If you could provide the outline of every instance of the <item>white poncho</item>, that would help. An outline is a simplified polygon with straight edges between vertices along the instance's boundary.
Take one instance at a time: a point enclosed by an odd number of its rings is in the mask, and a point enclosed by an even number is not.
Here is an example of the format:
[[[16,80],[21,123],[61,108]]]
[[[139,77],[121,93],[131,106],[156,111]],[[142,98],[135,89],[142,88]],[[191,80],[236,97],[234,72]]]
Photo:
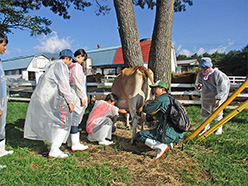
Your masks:
[[[71,126],[71,114],[69,110],[68,104],[72,104],[74,97],[73,93],[69,84],[69,73],[68,66],[60,60],[50,62],[46,67],[46,72],[40,77],[39,82],[32,95],[29,105],[26,117],[24,129],[24,138],[36,140],[46,140],[51,143],[53,142],[54,135],[58,129],[64,129],[68,131],[67,135],[64,137],[63,142],[66,142]]]

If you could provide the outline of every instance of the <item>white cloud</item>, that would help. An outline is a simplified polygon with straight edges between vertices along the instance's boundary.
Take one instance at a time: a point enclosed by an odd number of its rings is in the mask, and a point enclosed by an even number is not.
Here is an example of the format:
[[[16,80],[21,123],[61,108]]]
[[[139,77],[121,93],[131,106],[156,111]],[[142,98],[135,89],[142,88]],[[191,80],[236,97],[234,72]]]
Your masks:
[[[216,52],[221,53],[225,53],[228,47],[232,46],[234,43],[234,42],[229,39],[226,45],[224,46],[220,45],[218,48],[214,48],[210,49],[208,53],[211,54],[215,53]]]
[[[197,52],[197,55],[201,55],[205,53],[205,49],[204,48],[200,48]]]
[[[192,52],[186,49],[181,49],[183,50],[180,50],[179,54],[182,55],[186,55],[184,56],[190,57],[192,54],[193,56]]]
[[[183,45],[179,45],[176,51],[177,52],[179,52],[181,50],[182,46]]]
[[[34,49],[37,51],[47,53],[57,53],[66,48],[71,48],[72,40],[71,42],[70,37],[60,39],[57,34],[56,32],[53,32],[51,37],[49,37],[45,36],[40,42],[40,45],[35,46]]]

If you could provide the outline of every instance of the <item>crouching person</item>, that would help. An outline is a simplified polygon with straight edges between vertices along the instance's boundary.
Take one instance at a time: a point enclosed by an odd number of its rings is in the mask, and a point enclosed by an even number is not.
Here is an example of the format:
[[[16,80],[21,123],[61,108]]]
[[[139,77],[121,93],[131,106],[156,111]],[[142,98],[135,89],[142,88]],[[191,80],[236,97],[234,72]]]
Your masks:
[[[116,129],[112,121],[108,116],[115,116],[120,114],[118,113],[127,113],[125,109],[119,109],[119,108],[115,106],[115,104],[118,100],[117,96],[114,94],[108,94],[103,102],[103,100],[97,100],[91,112],[87,121],[86,128],[88,135],[87,139],[92,142],[96,141],[101,145],[109,145],[113,143],[113,141],[108,141],[111,140],[112,138],[112,132],[115,132]]]
[[[40,78],[38,84],[35,89],[32,95],[29,105],[26,117],[24,129],[24,138],[35,140],[44,140],[48,141],[51,145],[49,157],[60,158],[65,158],[69,156],[66,154],[60,150],[60,146],[65,143],[68,137],[71,127],[71,114],[74,109],[73,101],[74,99],[74,95],[71,90],[69,82],[69,71],[68,67],[74,59],[76,61],[71,50],[65,49],[60,52],[59,56],[59,60],[53,61],[48,64],[45,68],[45,72]]]
[[[173,143],[175,143],[179,141],[183,137],[183,133],[181,133],[177,132],[168,122],[167,129],[166,127],[164,135],[163,134],[164,114],[169,114],[170,109],[171,105],[169,96],[168,95],[168,86],[164,81],[160,80],[155,83],[156,84],[150,85],[150,86],[155,95],[156,98],[152,101],[150,103],[146,103],[143,107],[143,112],[148,113],[153,116],[154,119],[159,121],[158,122],[156,128],[149,130],[145,130],[138,133],[137,134],[137,140],[143,143],[153,149],[157,149],[157,155],[152,159],[159,159],[163,157],[167,151],[171,148],[173,148]],[[141,118],[140,117],[139,122],[143,122],[146,118]],[[165,136],[163,140],[161,136]]]

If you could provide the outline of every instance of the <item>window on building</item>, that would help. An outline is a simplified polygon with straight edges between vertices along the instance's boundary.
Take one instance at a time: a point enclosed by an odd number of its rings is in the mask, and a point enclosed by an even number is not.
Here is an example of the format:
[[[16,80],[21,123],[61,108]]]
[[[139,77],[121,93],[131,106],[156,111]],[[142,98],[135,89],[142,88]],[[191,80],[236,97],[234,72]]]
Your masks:
[[[36,80],[35,77],[35,72],[28,72],[28,80]]]

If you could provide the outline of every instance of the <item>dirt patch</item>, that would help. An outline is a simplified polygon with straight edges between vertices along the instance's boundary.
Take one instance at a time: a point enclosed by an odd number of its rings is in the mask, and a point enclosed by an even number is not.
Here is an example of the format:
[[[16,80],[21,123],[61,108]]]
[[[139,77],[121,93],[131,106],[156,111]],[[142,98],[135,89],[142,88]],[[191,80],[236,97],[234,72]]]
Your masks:
[[[165,158],[158,160],[153,160],[152,157],[156,156],[156,151],[151,149],[143,144],[136,142],[133,146],[131,143],[132,130],[130,130],[125,127],[125,122],[121,120],[117,121],[117,129],[113,136],[114,144],[110,146],[106,146],[100,149],[98,144],[89,142],[86,137],[87,135],[84,131],[81,136],[81,140],[89,146],[89,150],[88,150],[91,154],[90,158],[84,161],[81,161],[82,165],[87,164],[101,164],[110,163],[110,167],[114,170],[120,167],[124,167],[128,169],[131,177],[132,177],[132,185],[147,185],[151,186],[160,185],[171,185],[175,186],[180,185],[186,185],[187,181],[184,175],[191,174],[194,169],[194,179],[201,181],[211,181],[211,176],[205,171],[201,170],[199,164],[191,159],[190,154],[185,150],[181,151],[182,143],[174,144],[174,149],[168,152]],[[123,183],[113,183],[110,185],[123,185]],[[145,129],[147,129],[151,126],[145,126]]]

